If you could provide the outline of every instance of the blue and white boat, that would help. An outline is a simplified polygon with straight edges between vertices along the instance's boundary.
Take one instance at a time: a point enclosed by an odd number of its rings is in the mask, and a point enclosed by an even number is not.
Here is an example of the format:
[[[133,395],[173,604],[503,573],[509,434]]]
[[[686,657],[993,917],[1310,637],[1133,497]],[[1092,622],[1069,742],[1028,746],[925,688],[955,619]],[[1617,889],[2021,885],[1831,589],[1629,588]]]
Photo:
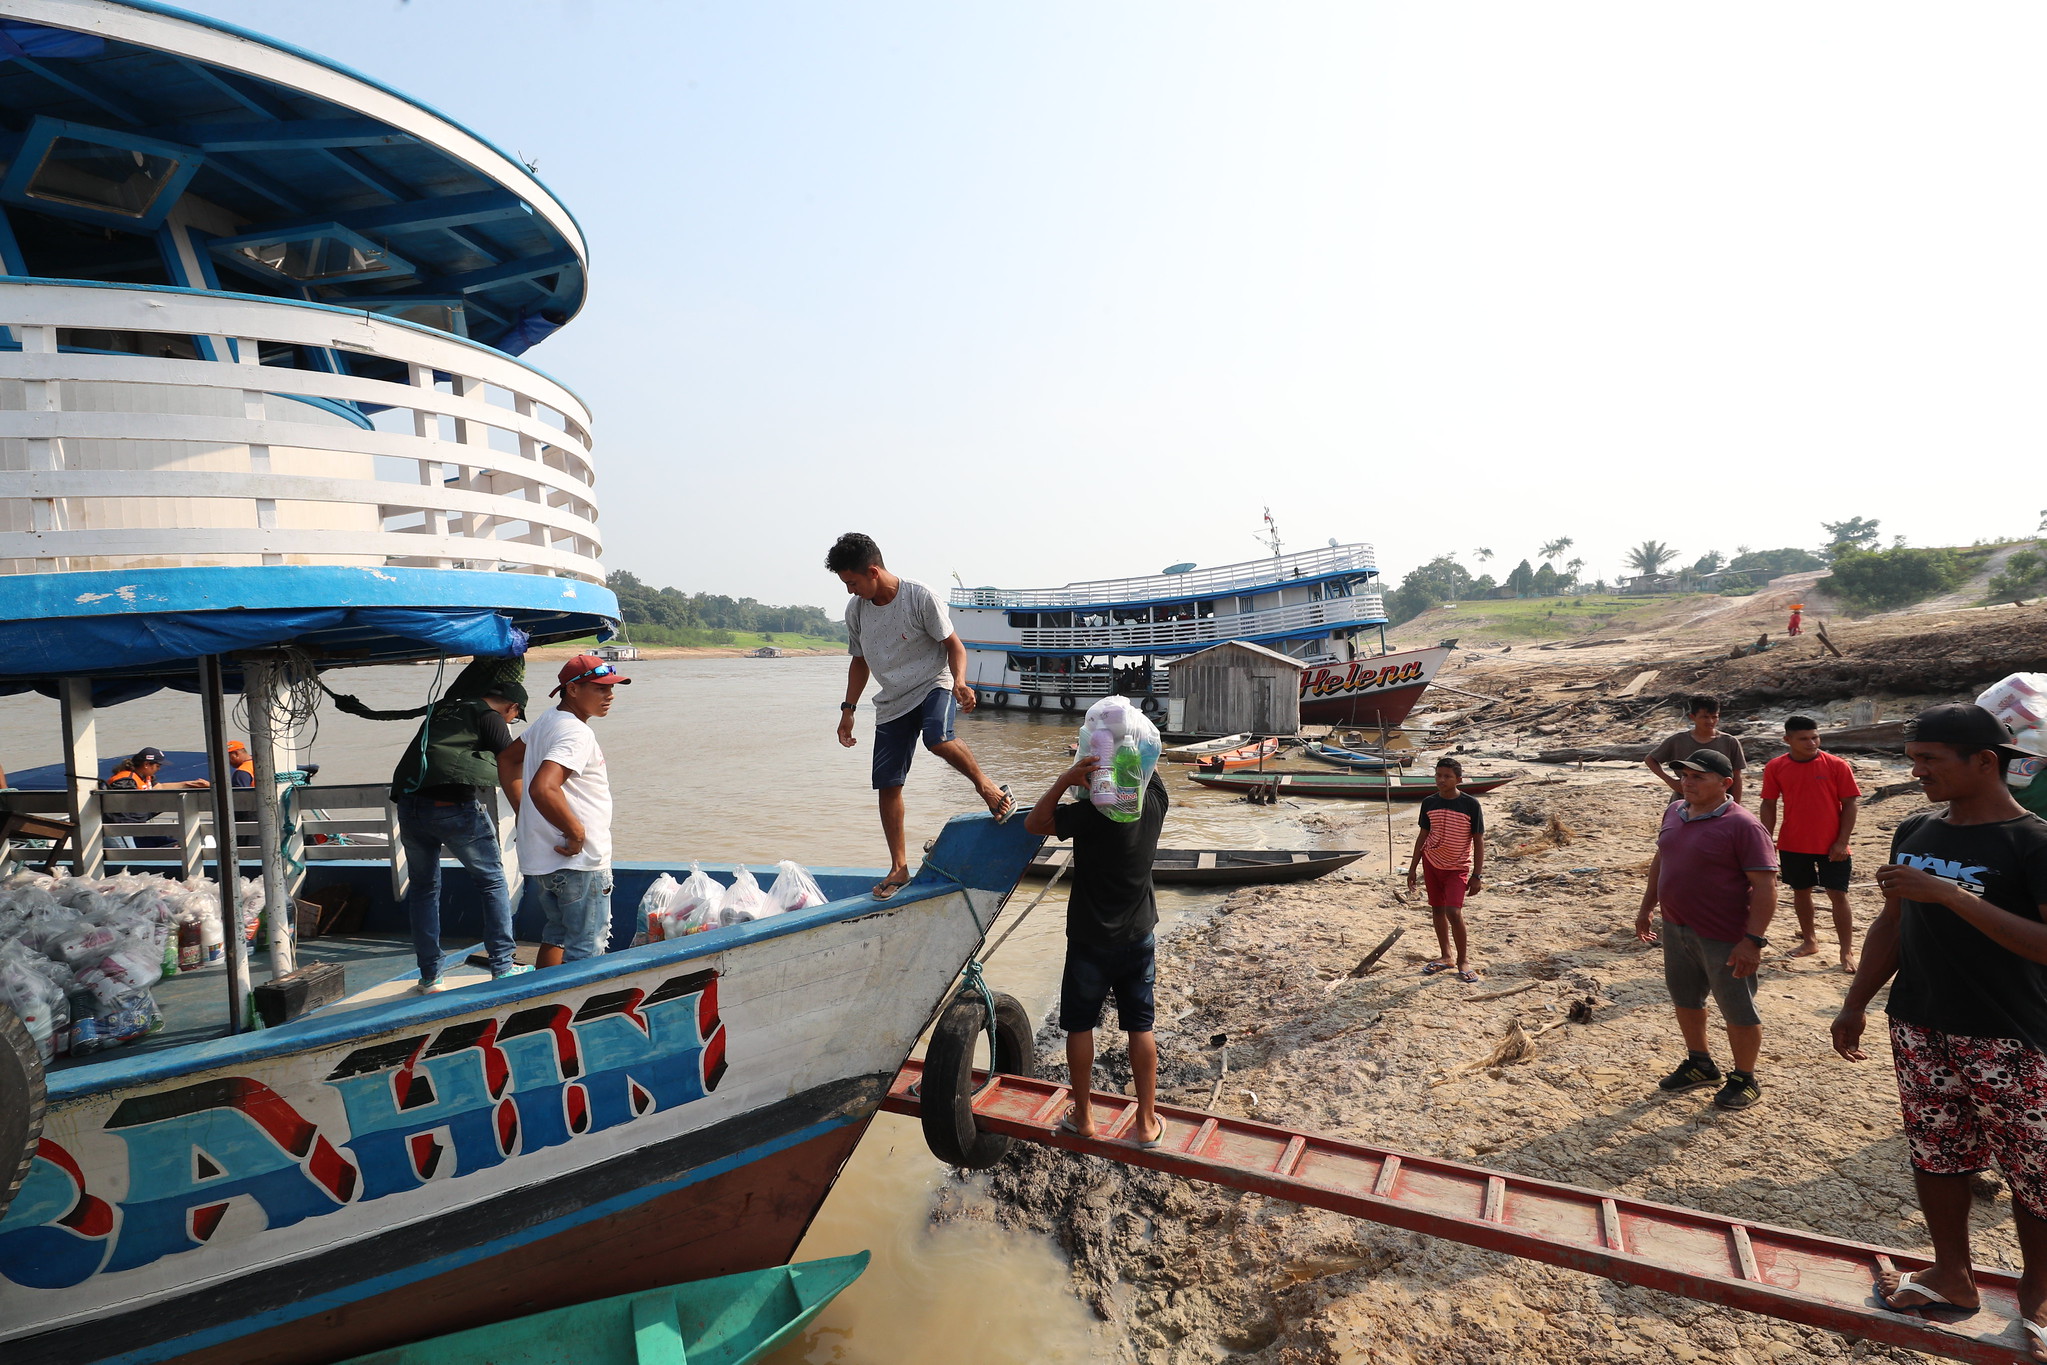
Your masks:
[[[238,835],[256,839],[268,905],[341,884],[367,904],[361,934],[300,942],[279,913],[266,942],[161,990],[170,1025],[156,1039],[58,1064],[46,1077],[49,1113],[32,1140],[25,1184],[0,1213],[0,1358],[14,1365],[184,1361],[315,1365],[535,1311],[787,1261],[925,1024],[945,1001],[1040,841],[983,815],[950,822],[912,884],[883,904],[865,894],[873,875],[822,874],[828,905],[427,996],[406,990],[413,955],[394,896],[406,870],[344,843],[310,846],[312,818],[282,819],[280,790],[332,813],[369,805],[377,818],[328,825],[391,828],[379,783],[306,788],[282,721],[317,673],[357,664],[489,655],[616,629],[619,605],[603,584],[590,414],[576,394],[522,357],[582,306],[589,253],[573,216],[519,159],[418,101],[295,47],[145,0],[0,0],[0,693],[33,688],[62,699],[65,790],[0,794],[0,811],[73,823],[72,871],[88,876],[126,865],[198,876],[207,843],[228,889]],[[167,686],[201,693],[214,790],[101,793],[93,711]],[[273,1029],[249,1028],[248,985],[304,961],[342,968],[345,998]],[[101,815],[157,810],[177,817],[169,849],[107,848]],[[225,691],[248,700],[255,789],[227,789]],[[639,894],[659,867],[619,867],[612,941],[629,943]],[[446,936],[476,927],[476,899],[453,867],[443,879]]]

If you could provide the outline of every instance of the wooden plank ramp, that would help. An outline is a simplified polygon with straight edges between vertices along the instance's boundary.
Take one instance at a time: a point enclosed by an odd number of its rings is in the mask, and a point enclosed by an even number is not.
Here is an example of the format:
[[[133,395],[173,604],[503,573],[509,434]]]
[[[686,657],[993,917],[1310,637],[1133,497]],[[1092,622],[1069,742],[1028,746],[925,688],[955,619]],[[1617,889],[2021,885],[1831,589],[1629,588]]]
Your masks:
[[[1198,1110],[1160,1104],[1165,1137],[1156,1149],[1135,1146],[1134,1098],[1094,1091],[1097,1137],[1085,1140],[1053,1129],[1071,1101],[1071,1090],[1053,1081],[977,1072],[976,1118],[986,1131],[1316,1207],[1613,1279],[1957,1360],[1999,1365],[2030,1358],[2019,1338],[2016,1271],[1976,1267],[1983,1308],[1971,1314],[1947,1309],[1939,1317],[1886,1310],[1874,1294],[1880,1269],[1923,1270],[1931,1261],[1917,1254],[1596,1191]],[[912,1059],[893,1082],[883,1108],[915,1117],[921,1064]]]

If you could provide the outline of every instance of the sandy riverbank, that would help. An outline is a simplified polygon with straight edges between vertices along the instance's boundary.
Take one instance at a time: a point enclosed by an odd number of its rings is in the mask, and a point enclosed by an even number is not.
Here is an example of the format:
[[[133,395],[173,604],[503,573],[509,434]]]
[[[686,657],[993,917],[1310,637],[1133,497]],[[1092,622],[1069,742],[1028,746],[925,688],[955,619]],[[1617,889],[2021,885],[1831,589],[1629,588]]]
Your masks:
[[[1741,1115],[1714,1110],[1707,1091],[1664,1097],[1653,1083],[1682,1054],[1661,980],[1660,957],[1630,932],[1664,790],[1637,765],[1533,770],[1486,800],[1490,883],[1468,910],[1481,986],[1418,973],[1435,948],[1425,905],[1405,899],[1375,870],[1293,887],[1249,888],[1163,946],[1159,978],[1163,1097],[1203,1107],[1219,1068],[1211,1035],[1229,1036],[1222,1110],[1563,1181],[1894,1246],[1924,1245],[1901,1137],[1887,1045],[1876,1027],[1870,1062],[1850,1066],[1831,1053],[1826,1030],[1846,986],[1826,931],[1822,956],[1792,961],[1781,954],[1795,937],[1787,892],[1762,979],[1764,1104]],[[986,1217],[1056,1235],[1071,1255],[1076,1289],[1103,1319],[1101,1358],[1177,1364],[1239,1358],[1268,1362],[1779,1362],[1923,1358],[1764,1318],[1246,1194],[1196,1185],[1090,1158],[1031,1147],[977,1181],[995,1197],[943,1199],[940,1217]],[[1516,1018],[1531,1032],[1590,996],[1592,1022],[1557,1027],[1521,1065],[1451,1072],[1488,1054]],[[1892,828],[1924,802],[1910,794],[1873,803],[1854,839],[1861,881],[1882,860]],[[1978,1259],[2016,1265],[2008,1196],[1978,1206]],[[1385,847],[1376,814],[1329,813],[1362,847]],[[1370,977],[1343,974],[1397,925],[1409,931]],[[1896,761],[1855,758],[1867,790],[1899,779]],[[1867,887],[1854,893],[1863,926],[1880,906]],[[1049,1034],[1039,1073],[1064,1076]],[[1127,1066],[1115,1032],[1102,1034],[1111,1067]],[[1404,860],[1412,816],[1398,835]]]
[[[753,647],[702,647],[636,646],[643,660],[747,657]],[[583,651],[581,647],[541,646],[530,649],[525,656],[528,660],[562,662]],[[783,657],[812,657],[832,655],[845,656],[844,648],[808,648],[781,647]]]

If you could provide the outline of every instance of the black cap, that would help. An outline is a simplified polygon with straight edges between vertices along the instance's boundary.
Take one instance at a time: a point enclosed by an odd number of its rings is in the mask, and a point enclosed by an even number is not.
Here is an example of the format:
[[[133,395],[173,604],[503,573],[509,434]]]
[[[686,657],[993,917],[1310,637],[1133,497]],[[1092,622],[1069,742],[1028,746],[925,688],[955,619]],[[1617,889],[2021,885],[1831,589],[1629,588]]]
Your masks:
[[[1947,744],[1962,748],[1992,748],[2011,758],[2028,758],[2027,752],[2013,744],[2011,731],[1988,710],[1975,704],[1958,703],[1935,706],[1923,711],[1907,725],[1907,737],[1909,741]]]
[[[1684,759],[1675,761],[1672,766],[1679,768],[1731,778],[1735,775],[1731,760],[1724,754],[1714,749],[1698,749]]]
[[[166,759],[163,751],[154,747],[145,747],[135,752],[130,762],[139,763],[152,762],[161,763]]]

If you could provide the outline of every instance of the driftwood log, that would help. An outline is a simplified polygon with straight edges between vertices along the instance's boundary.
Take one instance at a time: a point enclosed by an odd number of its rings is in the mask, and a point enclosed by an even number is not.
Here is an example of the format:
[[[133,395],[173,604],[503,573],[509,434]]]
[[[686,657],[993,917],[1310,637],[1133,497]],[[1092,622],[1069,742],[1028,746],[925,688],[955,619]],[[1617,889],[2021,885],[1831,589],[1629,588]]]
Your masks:
[[[1906,741],[1906,722],[1899,721],[1820,732],[1822,746],[1831,751],[1853,753],[1901,753]],[[1566,748],[1538,752],[1535,761],[1545,763],[1566,763],[1588,761],[1643,761],[1660,741],[1616,745]],[[1773,735],[1765,737],[1744,735],[1739,737],[1751,765],[1756,764],[1787,751],[1780,737]]]

